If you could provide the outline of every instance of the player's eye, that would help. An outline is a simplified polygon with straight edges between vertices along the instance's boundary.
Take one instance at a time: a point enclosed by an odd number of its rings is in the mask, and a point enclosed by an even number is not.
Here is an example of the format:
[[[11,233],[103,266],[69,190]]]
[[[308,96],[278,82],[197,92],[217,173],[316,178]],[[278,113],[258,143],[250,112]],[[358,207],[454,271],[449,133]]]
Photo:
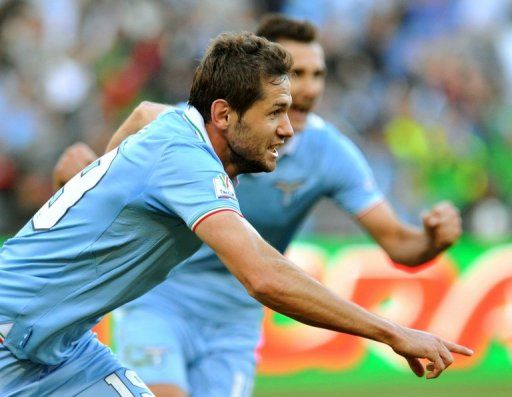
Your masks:
[[[314,76],[316,78],[324,78],[326,75],[326,70],[317,70],[319,71],[315,71]]]
[[[295,69],[297,70],[292,70],[291,75],[292,78],[299,78],[303,76],[304,75],[304,71],[300,69]]]

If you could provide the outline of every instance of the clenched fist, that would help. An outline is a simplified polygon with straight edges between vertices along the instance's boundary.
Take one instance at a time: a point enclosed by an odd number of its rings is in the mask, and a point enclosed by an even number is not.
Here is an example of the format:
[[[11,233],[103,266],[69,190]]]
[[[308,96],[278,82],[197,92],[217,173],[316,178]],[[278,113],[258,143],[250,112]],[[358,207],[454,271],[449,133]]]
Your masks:
[[[422,216],[425,231],[430,238],[432,247],[438,252],[445,250],[456,242],[462,233],[461,219],[459,211],[450,202],[444,201],[437,204]]]

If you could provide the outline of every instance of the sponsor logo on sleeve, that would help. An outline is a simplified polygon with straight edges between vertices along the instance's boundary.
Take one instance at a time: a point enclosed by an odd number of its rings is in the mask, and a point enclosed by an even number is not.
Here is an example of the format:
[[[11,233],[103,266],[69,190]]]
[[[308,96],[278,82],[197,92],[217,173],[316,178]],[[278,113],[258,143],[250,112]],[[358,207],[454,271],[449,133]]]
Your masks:
[[[213,179],[215,193],[217,198],[225,198],[232,199],[236,200],[235,190],[233,184],[227,175],[223,174],[220,174]]]

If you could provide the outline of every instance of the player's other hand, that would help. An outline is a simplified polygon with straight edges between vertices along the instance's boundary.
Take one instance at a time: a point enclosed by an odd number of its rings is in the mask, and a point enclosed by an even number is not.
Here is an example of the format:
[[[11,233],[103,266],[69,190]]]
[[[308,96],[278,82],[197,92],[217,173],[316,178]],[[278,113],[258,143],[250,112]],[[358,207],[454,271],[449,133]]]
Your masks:
[[[77,142],[66,149],[60,157],[53,171],[53,183],[55,190],[60,188],[75,175],[85,167],[87,166],[97,159],[97,155],[92,150],[89,146],[81,142]]]
[[[459,211],[450,202],[444,201],[437,204],[423,215],[423,222],[424,228],[431,241],[432,246],[438,253],[448,248],[456,242],[462,233],[462,223]]]
[[[454,359],[451,353],[458,353],[467,356],[471,356],[474,352],[466,347],[444,340],[441,338],[423,331],[401,327],[396,340],[390,344],[394,351],[406,359],[412,371],[419,377],[425,376],[425,368],[419,359],[426,359],[430,362],[425,366],[428,371],[426,377],[428,379],[437,378],[441,373],[453,363]]]

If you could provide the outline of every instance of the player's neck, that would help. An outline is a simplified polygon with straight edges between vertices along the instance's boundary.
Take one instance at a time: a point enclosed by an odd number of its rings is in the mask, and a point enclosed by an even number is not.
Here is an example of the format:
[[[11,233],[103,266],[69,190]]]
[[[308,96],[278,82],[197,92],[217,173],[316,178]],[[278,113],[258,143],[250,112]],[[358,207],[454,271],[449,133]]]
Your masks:
[[[211,123],[207,123],[205,126],[207,132],[214,150],[221,161],[226,172],[230,179],[233,179],[240,173],[237,166],[231,160],[232,158],[229,147],[223,134]]]

